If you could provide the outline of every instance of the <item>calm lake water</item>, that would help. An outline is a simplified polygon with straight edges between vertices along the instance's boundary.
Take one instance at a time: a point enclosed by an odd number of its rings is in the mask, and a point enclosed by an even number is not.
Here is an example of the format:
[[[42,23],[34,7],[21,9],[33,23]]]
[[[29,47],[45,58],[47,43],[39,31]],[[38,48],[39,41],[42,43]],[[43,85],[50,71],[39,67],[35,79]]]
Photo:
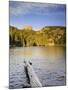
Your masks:
[[[66,78],[66,72],[65,68],[66,70],[65,66],[66,67],[65,63],[66,65],[65,54],[65,47],[60,47],[58,46],[54,47],[50,46],[52,47],[19,47],[12,49],[9,50],[10,54],[10,63],[9,68],[10,66],[9,77],[9,87],[12,88],[24,88],[28,86],[28,84],[24,68],[24,60],[28,60],[32,62],[32,65],[39,79],[42,84],[43,87],[50,86],[65,85],[66,81],[65,82]]]

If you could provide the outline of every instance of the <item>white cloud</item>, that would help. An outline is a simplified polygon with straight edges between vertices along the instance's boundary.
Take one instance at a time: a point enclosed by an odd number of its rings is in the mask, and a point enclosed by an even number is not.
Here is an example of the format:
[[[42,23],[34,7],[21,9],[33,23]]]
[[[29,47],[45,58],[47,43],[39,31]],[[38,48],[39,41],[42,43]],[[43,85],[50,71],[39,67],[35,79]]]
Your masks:
[[[24,15],[29,13],[42,14],[48,14],[49,11],[51,11],[51,9],[58,9],[56,8],[60,7],[60,5],[54,4],[48,4],[42,3],[44,4],[38,3],[31,3],[25,2],[27,3],[23,2],[18,2],[20,1],[16,2],[12,1],[10,3],[10,15],[19,15],[24,14]],[[61,4],[61,6],[62,6],[62,5]]]

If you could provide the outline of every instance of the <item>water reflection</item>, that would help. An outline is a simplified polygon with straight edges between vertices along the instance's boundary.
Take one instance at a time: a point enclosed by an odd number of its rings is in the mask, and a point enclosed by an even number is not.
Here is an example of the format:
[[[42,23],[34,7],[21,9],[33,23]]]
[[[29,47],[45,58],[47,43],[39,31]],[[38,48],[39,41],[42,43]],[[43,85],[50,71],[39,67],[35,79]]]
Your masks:
[[[55,46],[57,47],[28,47],[20,48],[10,49],[10,80],[9,84],[10,82],[10,87],[13,88],[21,88],[27,86],[28,86],[28,85],[24,69],[24,65],[23,61],[26,60],[28,60],[32,62],[34,64],[32,64],[34,69],[38,76],[43,86],[48,86],[61,85],[65,85],[65,73],[66,75],[65,68],[65,63],[66,65],[65,58],[65,47],[61,47]]]
[[[47,58],[45,57],[50,58],[54,58],[54,59],[58,57],[62,57],[63,56],[64,58],[65,54],[65,48],[63,47],[58,47],[60,48],[56,47],[45,47],[39,48],[41,47],[35,48],[37,47],[33,48],[33,56],[37,56],[40,57],[38,56],[43,57]]]

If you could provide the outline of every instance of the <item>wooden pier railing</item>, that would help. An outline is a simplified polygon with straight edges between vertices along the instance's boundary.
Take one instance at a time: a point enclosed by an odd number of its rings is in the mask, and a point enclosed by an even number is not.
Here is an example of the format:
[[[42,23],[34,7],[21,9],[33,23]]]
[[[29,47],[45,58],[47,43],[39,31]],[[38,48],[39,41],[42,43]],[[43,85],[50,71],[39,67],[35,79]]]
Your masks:
[[[42,85],[34,70],[32,66],[32,63],[30,63],[26,61],[24,61],[25,65],[26,72],[29,82],[31,86],[31,87],[35,88],[36,87],[42,87]]]

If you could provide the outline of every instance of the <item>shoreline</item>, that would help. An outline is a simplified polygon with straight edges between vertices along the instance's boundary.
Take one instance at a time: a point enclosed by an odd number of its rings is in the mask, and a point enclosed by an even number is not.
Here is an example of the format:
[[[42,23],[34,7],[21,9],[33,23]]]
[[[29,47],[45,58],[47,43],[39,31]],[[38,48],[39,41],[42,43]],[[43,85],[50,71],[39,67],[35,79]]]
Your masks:
[[[9,46],[9,49],[19,47],[17,48],[22,48],[33,47],[66,47],[66,45],[48,45],[44,46],[23,46],[25,47],[21,46],[20,47],[18,46]]]

